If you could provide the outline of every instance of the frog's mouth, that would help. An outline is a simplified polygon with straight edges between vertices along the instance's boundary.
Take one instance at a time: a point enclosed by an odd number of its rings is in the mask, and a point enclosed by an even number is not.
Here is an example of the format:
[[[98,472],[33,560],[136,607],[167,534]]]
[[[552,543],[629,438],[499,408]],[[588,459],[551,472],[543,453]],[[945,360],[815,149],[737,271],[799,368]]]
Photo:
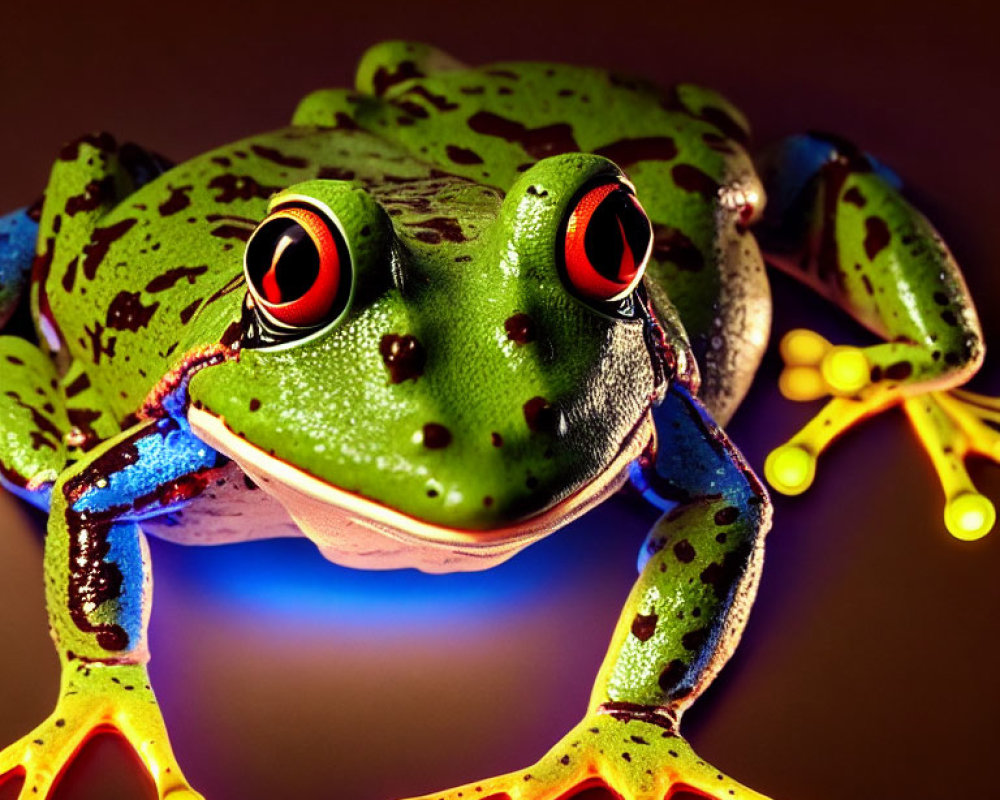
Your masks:
[[[366,497],[332,485],[256,447],[229,428],[224,419],[194,405],[188,409],[188,419],[194,433],[213,448],[235,461],[250,479],[282,505],[303,533],[315,543],[329,560],[346,566],[380,569],[414,567],[427,572],[472,571],[486,569],[507,559],[523,548],[572,521],[616,492],[626,480],[629,465],[642,454],[654,435],[650,409],[644,411],[623,442],[617,454],[596,478],[561,500],[525,518],[492,529],[469,530],[428,523]]]

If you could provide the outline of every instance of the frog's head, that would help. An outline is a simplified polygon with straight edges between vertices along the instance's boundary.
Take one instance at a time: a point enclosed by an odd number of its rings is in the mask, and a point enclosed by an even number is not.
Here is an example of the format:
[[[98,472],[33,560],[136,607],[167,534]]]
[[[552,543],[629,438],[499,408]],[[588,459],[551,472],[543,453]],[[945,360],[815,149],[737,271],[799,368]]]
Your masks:
[[[247,293],[240,358],[199,372],[191,383],[191,422],[200,436],[238,461],[247,473],[280,499],[297,522],[336,561],[357,564],[374,545],[363,536],[344,536],[345,523],[359,523],[395,539],[393,547],[375,547],[382,565],[454,570],[457,556],[473,556],[463,568],[487,566],[578,515],[620,486],[626,468],[651,441],[649,410],[664,385],[662,339],[646,306],[641,279],[651,245],[650,225],[625,177],[610,161],[574,153],[547,159],[529,168],[506,194],[450,176],[375,187],[340,181],[311,181],[275,195],[245,250]],[[400,541],[438,549],[441,562],[431,565],[397,552]]]

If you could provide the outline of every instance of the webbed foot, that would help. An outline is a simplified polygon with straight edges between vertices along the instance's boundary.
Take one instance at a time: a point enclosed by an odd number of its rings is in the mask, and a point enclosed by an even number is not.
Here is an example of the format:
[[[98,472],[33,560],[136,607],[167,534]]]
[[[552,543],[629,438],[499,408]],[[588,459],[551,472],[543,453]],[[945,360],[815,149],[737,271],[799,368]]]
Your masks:
[[[946,500],[944,519],[948,531],[957,538],[970,541],[986,535],[995,524],[996,513],[992,502],[976,490],[963,463],[968,454],[980,454],[1000,463],[1000,433],[988,424],[1000,425],[1000,400],[961,390],[914,392],[914,386],[902,391],[892,371],[892,366],[881,363],[886,345],[869,348],[834,346],[815,332],[801,329],[789,332],[780,344],[786,366],[779,379],[781,394],[795,401],[808,401],[832,394],[824,408],[788,441],[771,452],[765,463],[765,477],[776,490],[792,496],[803,492],[813,483],[817,458],[834,438],[861,420],[896,404],[902,404],[940,477]]]
[[[672,719],[662,710],[635,707],[627,711],[619,709],[589,715],[533,766],[498,777],[427,795],[416,800],[560,800],[566,800],[590,789],[604,788],[622,800],[764,800],[768,799],[730,779],[698,757],[687,742],[677,734]]]
[[[111,730],[117,732],[129,742],[154,781],[159,800],[204,800],[187,782],[173,756],[158,705],[148,683],[145,667],[138,665],[107,665],[96,663],[70,662],[64,668],[63,684],[56,710],[34,730],[0,752],[0,787],[17,777],[23,779],[19,800],[48,798],[67,767],[86,742],[96,734]]]

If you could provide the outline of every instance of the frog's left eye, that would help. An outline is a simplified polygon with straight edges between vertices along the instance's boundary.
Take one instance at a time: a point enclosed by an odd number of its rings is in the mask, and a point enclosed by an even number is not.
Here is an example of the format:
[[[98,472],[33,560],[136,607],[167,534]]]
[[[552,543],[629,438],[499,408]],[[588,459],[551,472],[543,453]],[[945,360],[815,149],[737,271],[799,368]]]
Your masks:
[[[650,222],[630,187],[619,181],[602,183],[585,190],[576,201],[565,221],[561,252],[565,279],[573,291],[587,300],[605,303],[621,300],[632,293],[640,281],[651,251],[652,231]]]
[[[342,308],[345,291],[350,280],[348,253],[341,234],[321,213],[296,206],[282,208],[269,215],[257,228],[247,244],[244,261],[244,267],[249,291],[257,308],[272,322],[283,328],[312,330],[333,321]]]

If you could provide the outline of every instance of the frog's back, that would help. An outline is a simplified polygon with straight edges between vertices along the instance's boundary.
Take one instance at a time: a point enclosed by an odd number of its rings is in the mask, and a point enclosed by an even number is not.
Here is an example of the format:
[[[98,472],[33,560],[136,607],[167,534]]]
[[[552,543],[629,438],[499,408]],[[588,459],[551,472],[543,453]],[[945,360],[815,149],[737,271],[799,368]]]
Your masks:
[[[628,171],[654,225],[656,237],[649,275],[653,283],[668,285],[700,357],[726,359],[725,347],[708,353],[710,336],[721,328],[718,299],[728,279],[718,264],[721,245],[717,211],[723,186],[757,181],[744,148],[746,125],[738,111],[713,92],[686,86],[667,91],[600,70],[543,64],[507,64],[479,70],[441,69],[440,54],[417,45],[391,43],[371,49],[359,66],[358,91],[325,90],[305,98],[290,127],[225,146],[184,163],[121,195],[99,218],[84,241],[57,230],[105,179],[81,163],[77,189],[47,203],[40,240],[46,256],[36,303],[44,339],[68,352],[120,421],[136,410],[151,389],[195,347],[237,338],[242,299],[242,247],[265,213],[268,197],[288,185],[311,179],[357,180],[374,194],[444,174],[506,190],[534,161],[571,150],[602,154]],[[721,364],[719,385],[739,395],[732,365]],[[112,164],[114,144],[103,141],[95,153]],[[735,331],[729,340],[763,340],[758,332]],[[96,148],[79,147],[76,158],[93,161]],[[767,314],[742,316],[767,326]],[[745,357],[755,361],[754,348],[742,348]],[[757,285],[744,294],[767,296]]]

